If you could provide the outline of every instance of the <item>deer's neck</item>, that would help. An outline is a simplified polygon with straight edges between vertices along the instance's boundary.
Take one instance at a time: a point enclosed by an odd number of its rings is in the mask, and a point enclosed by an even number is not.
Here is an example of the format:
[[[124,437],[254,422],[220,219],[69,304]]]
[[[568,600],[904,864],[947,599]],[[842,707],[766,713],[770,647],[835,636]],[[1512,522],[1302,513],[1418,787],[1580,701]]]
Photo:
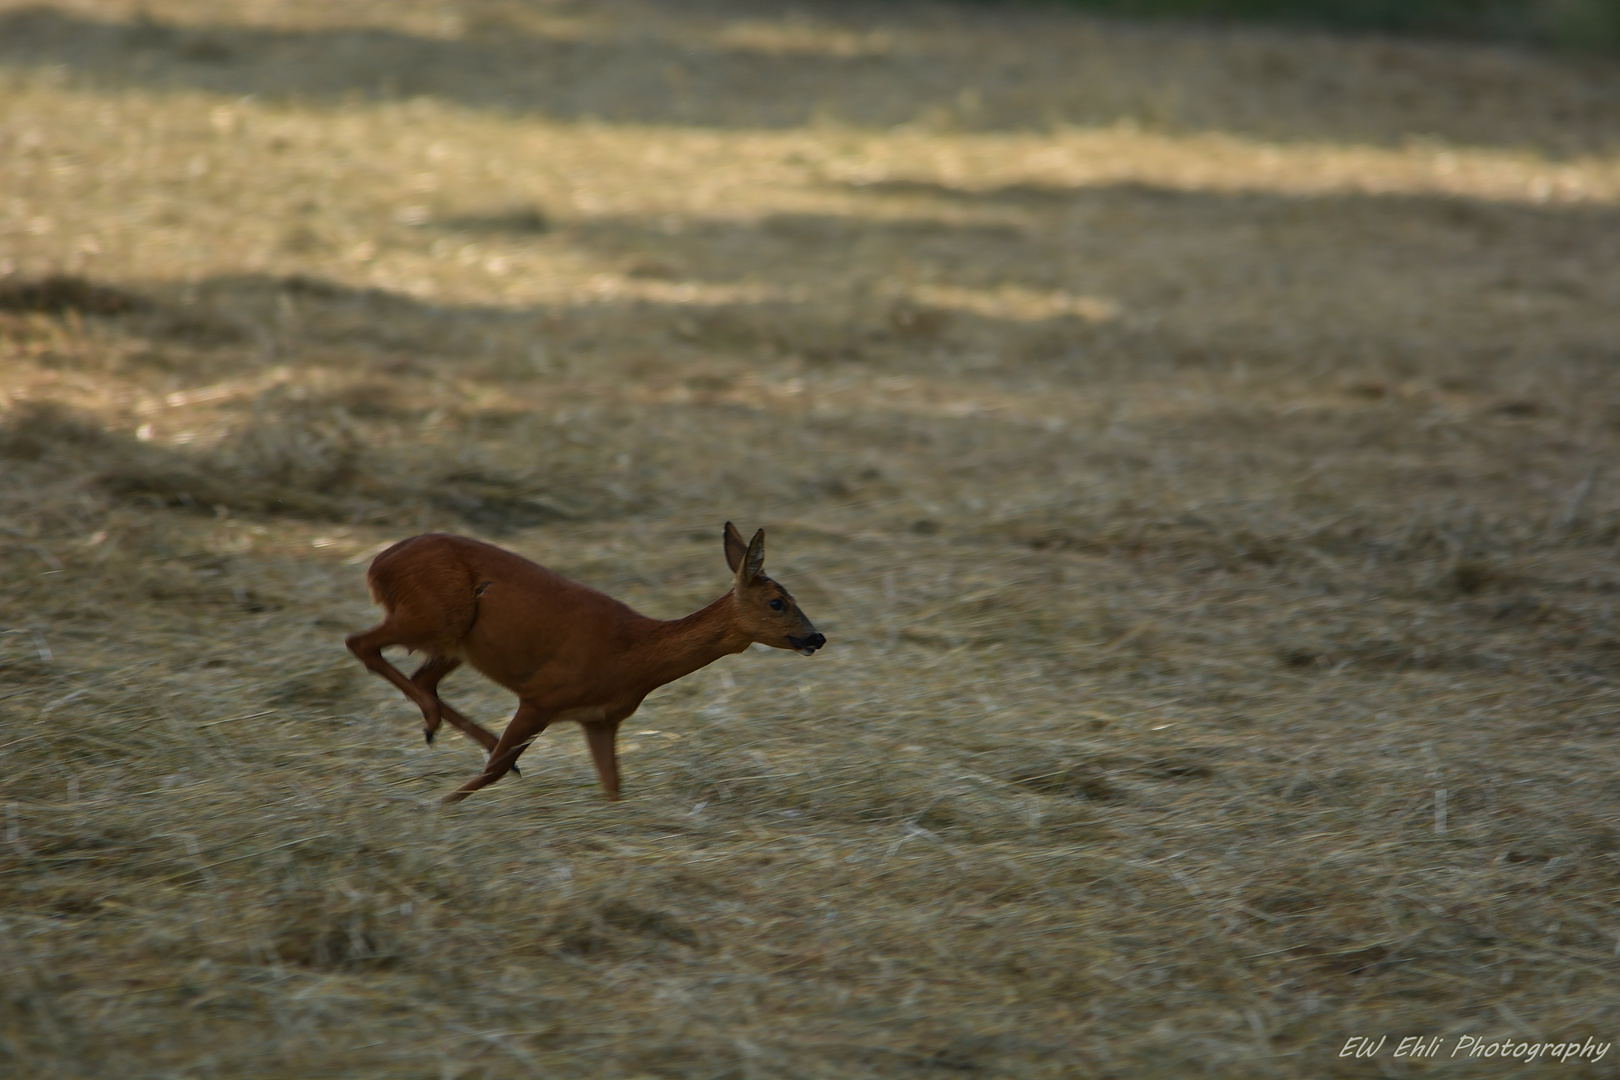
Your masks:
[[[654,621],[637,650],[638,664],[637,681],[643,685],[644,693],[690,674],[723,656],[742,651],[750,640],[735,629],[733,593],[729,592],[704,608],[683,618],[669,621]]]

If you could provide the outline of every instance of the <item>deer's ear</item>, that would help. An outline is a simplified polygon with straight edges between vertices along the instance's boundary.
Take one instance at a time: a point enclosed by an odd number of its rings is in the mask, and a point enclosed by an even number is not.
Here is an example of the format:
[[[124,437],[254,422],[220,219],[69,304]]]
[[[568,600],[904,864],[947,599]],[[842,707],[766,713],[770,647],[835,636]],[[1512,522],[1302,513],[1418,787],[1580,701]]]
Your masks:
[[[737,572],[748,549],[740,534],[732,523],[728,521],[725,525],[723,536],[725,557],[729,568],[733,573]]]
[[[764,529],[759,529],[747,546],[736,572],[737,586],[749,586],[761,573],[765,556],[764,541]]]

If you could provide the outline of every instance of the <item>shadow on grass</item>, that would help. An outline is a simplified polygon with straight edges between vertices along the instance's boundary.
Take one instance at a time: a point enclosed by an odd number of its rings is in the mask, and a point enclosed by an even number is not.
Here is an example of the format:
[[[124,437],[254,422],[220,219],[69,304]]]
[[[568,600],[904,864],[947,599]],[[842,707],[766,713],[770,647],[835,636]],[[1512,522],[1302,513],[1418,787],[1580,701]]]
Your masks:
[[[829,6],[800,21],[743,11],[656,20],[634,29],[555,30],[488,6],[468,5],[461,36],[439,38],[384,28],[281,29],[224,23],[184,25],[146,16],[123,22],[95,20],[52,5],[25,7],[0,15],[0,63],[25,68],[60,66],[108,88],[135,87],[326,103],[430,97],[474,108],[563,120],[724,128],[794,128],[828,118],[874,130],[915,122],[962,131],[1047,131],[1054,123],[1090,125],[1128,121],[1171,130],[1221,130],[1292,139],[1390,141],[1416,131],[1467,144],[1541,147],[1554,154],[1616,142],[1610,73],[1601,68],[1550,95],[1535,65],[1437,58],[1418,45],[1366,40],[1354,56],[1333,54],[1330,41],[1261,33],[1240,41],[1226,31],[1173,24],[1167,28],[1076,18],[1046,6],[955,5],[923,13],[884,6]]]
[[[1066,208],[1101,211],[1130,209],[1177,212],[1213,221],[1285,217],[1296,225],[1298,210],[1318,210],[1328,219],[1387,217],[1395,228],[1423,221],[1461,229],[1490,228],[1553,240],[1581,237],[1594,229],[1610,229],[1620,222],[1620,206],[1600,202],[1554,203],[1441,194],[1364,192],[1287,193],[1261,190],[1206,191],[1133,181],[1073,186],[1023,183],[967,188],[933,181],[894,179],[831,184],[834,188],[866,196],[933,199],[976,206],[1029,207],[1043,211]]]
[[[1192,191],[1139,183],[1076,186],[1017,184],[978,189],[901,179],[834,186],[871,203],[846,214],[774,214],[753,222],[689,219],[675,235],[641,218],[599,219],[562,226],[554,239],[628,268],[627,275],[715,285],[734,282],[738,264],[785,297],[806,280],[829,283],[796,299],[644,309],[644,319],[673,321],[681,336],[705,347],[904,368],[995,354],[998,372],[1023,368],[1077,384],[1128,371],[1148,382],[1187,365],[1214,370],[1236,363],[1275,372],[1316,368],[1316,378],[1343,378],[1368,364],[1398,375],[1434,365],[1436,336],[1450,356],[1438,378],[1482,387],[1491,385],[1503,358],[1530,351],[1596,360],[1615,355],[1605,330],[1576,312],[1601,310],[1611,285],[1558,253],[1592,252],[1598,262],[1620,250],[1600,238],[1620,235],[1620,208],[1604,204],[1538,204],[1424,194],[1226,192]],[[1515,338],[1472,316],[1482,301],[1496,309],[1565,311]],[[986,220],[951,221],[965,208]],[[1020,306],[1007,289],[1034,301]]]
[[[431,515],[451,517],[496,534],[553,522],[613,512],[599,504],[587,510],[576,495],[554,493],[536,478],[424,460],[390,458],[369,445],[344,411],[318,399],[294,400],[273,391],[257,399],[252,423],[203,449],[153,443],[103,426],[96,418],[47,402],[20,405],[0,422],[0,456],[14,467],[31,465],[61,475],[76,475],[108,497],[154,507],[254,517],[284,517],[317,521],[399,523]]]
[[[1482,4],[1474,0],[1336,0],[1330,3],[1311,3],[1298,0],[1066,0],[1066,6],[1079,10],[1138,18],[1184,18],[1268,22],[1351,31],[1430,35],[1442,37],[1530,42],[1593,50],[1620,48],[1620,10],[1605,0],[1570,0],[1560,3],[1519,0]]]

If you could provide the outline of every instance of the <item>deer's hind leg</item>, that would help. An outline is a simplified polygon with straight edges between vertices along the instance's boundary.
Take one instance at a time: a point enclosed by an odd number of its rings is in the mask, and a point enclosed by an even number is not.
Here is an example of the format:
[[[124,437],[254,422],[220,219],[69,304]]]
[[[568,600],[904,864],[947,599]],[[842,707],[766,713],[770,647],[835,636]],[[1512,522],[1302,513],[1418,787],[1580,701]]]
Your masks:
[[[442,699],[437,692],[439,682],[463,663],[458,657],[433,656],[426,660],[410,677],[410,681],[437,702],[439,716],[482,746],[486,752],[493,751],[499,740],[492,732],[461,714]],[[437,722],[424,714],[424,738],[431,745],[439,726]],[[514,763],[512,770],[521,775]]]
[[[412,646],[411,642],[400,637],[390,619],[369,631],[349,636],[344,643],[368,669],[380,675],[393,684],[421,709],[424,719],[424,729],[430,742],[441,721],[441,704],[434,689],[425,689],[412,678],[408,678],[382,655],[382,649],[394,645]],[[439,658],[432,657],[418,670],[418,675],[432,667]],[[437,679],[433,679],[429,685],[436,685]]]
[[[460,714],[438,695],[437,688],[442,679],[461,666],[463,662],[460,658],[447,656],[430,656],[410,677],[410,681],[418,687],[424,694],[433,696],[437,700],[439,715],[481,745],[487,751],[493,748],[498,739],[491,732]],[[432,723],[424,729],[425,740],[431,744],[439,724]]]
[[[495,736],[443,705],[436,693],[437,683],[460,663],[455,647],[476,617],[476,596],[472,589],[450,580],[433,581],[398,595],[376,576],[376,566],[368,577],[375,595],[384,605],[386,617],[378,626],[347,638],[345,644],[367,668],[391,682],[423,711],[424,730],[430,742],[443,717],[485,746],[493,746]],[[428,653],[428,660],[409,679],[381,654],[390,645]]]

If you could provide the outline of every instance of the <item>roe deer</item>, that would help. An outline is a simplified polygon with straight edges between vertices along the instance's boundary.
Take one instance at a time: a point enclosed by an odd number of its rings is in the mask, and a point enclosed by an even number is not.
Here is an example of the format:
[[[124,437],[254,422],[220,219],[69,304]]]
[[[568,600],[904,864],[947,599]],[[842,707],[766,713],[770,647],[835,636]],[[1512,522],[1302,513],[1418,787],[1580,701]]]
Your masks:
[[[430,744],[443,718],[490,751],[483,770],[444,799],[453,803],[515,770],[518,757],[548,725],[562,720],[580,723],[607,798],[620,796],[615,744],[617,729],[651,691],[757,642],[810,655],[826,643],[785,588],[763,574],[764,529],[747,544],[729,521],[722,533],[726,560],[734,575],[733,588],[708,606],[681,619],[665,621],[642,616],[623,603],[494,545],[448,534],[424,534],[401,541],[378,555],[366,574],[371,593],[386,615],[380,626],[346,638],[347,647],[369,668],[399,687],[422,711]],[[500,739],[438,699],[438,682],[464,662],[518,696],[519,706]],[[394,645],[425,652],[426,660],[409,679],[382,656],[381,649]]]

